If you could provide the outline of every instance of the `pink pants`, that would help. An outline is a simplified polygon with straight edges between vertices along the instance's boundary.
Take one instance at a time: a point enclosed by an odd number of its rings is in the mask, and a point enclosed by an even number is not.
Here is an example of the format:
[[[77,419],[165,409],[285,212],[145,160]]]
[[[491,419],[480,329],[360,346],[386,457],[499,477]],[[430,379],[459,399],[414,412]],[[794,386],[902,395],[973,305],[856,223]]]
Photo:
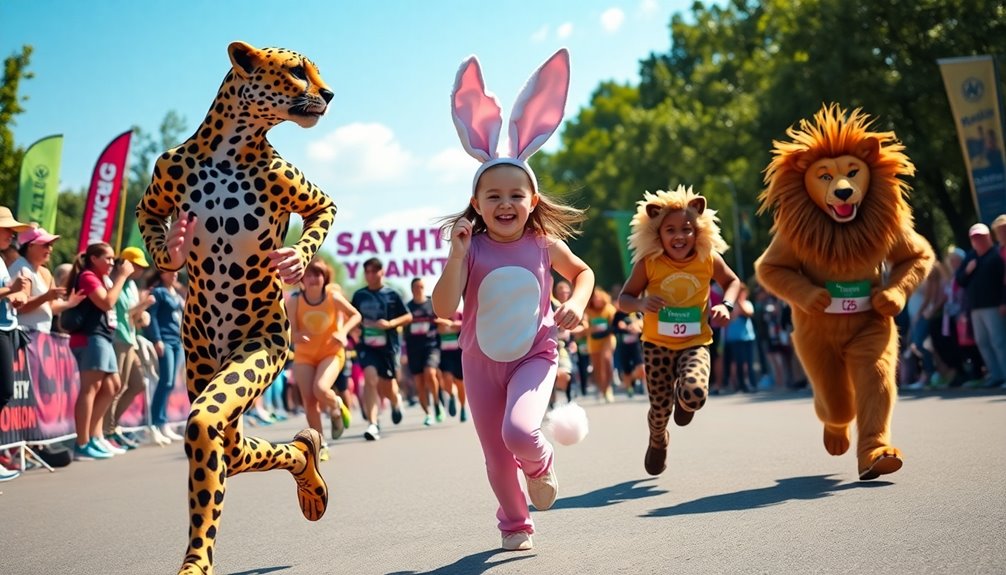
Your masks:
[[[463,359],[468,401],[486,462],[488,479],[500,505],[497,515],[501,532],[534,531],[525,494],[519,480],[519,470],[529,477],[539,477],[547,473],[553,462],[553,447],[543,436],[540,429],[554,385],[557,367],[555,359],[537,356],[511,363],[500,363],[467,356]]]

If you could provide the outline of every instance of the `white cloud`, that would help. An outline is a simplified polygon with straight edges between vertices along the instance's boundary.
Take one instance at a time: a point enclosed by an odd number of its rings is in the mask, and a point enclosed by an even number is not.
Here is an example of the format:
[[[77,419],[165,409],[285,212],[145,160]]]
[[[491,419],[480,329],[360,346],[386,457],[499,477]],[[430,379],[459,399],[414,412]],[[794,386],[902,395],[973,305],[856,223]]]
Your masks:
[[[560,25],[557,29],[557,37],[562,40],[571,36],[573,32],[573,23],[567,22]]]
[[[454,186],[466,184],[472,179],[479,163],[459,147],[453,148],[447,148],[437,153],[428,160],[427,164],[437,183]]]
[[[533,43],[542,43],[548,38],[549,28],[546,24],[537,30],[532,34],[530,38]]]
[[[354,123],[340,127],[308,145],[307,154],[312,161],[322,166],[341,184],[363,184],[396,181],[417,163],[413,155],[400,145],[391,129],[379,123]]]
[[[625,14],[620,8],[609,8],[602,13],[600,19],[601,25],[604,30],[609,33],[613,33],[619,30],[625,19]]]
[[[416,228],[426,226],[432,226],[435,221],[449,213],[443,207],[425,205],[410,209],[382,214],[368,222],[366,229],[386,230]]]
[[[642,12],[647,15],[653,15],[657,14],[660,8],[657,0],[643,0],[640,7]]]

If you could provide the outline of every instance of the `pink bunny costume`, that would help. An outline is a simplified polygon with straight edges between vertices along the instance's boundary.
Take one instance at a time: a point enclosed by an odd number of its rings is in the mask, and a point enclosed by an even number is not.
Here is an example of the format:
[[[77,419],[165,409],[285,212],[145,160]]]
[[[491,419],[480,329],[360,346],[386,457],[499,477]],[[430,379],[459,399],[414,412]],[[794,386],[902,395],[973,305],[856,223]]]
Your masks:
[[[467,283],[464,290],[465,319],[461,331],[462,362],[473,419],[485,457],[488,479],[500,505],[497,515],[501,532],[535,531],[519,476],[519,470],[532,479],[547,474],[553,463],[553,446],[542,436],[541,425],[552,392],[557,366],[556,332],[550,304],[551,272],[549,240],[528,229],[519,241],[497,242],[484,233],[474,235],[467,256]],[[537,193],[537,180],[526,160],[544,144],[562,121],[569,81],[569,53],[562,48],[539,67],[521,90],[510,118],[510,157],[499,157],[496,151],[502,124],[501,109],[495,97],[486,92],[479,62],[473,55],[459,69],[452,95],[453,119],[466,152],[482,162],[473,181],[473,195],[481,175],[494,165],[509,164],[524,169]]]

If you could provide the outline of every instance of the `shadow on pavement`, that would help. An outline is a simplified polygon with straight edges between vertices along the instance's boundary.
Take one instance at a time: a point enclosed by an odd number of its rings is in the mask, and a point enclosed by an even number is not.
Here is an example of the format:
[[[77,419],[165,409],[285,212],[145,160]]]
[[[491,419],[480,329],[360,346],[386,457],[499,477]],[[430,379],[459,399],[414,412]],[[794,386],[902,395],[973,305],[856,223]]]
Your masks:
[[[556,501],[551,509],[598,508],[626,501],[661,495],[668,492],[664,490],[658,490],[655,485],[638,485],[646,481],[652,481],[656,478],[648,478],[646,479],[629,481],[601,488],[594,491],[575,496],[563,498]]]
[[[828,475],[819,475],[781,479],[774,486],[715,495],[663,508],[650,510],[644,517],[659,517],[756,509],[784,503],[791,500],[811,500],[830,496],[833,493],[850,489],[867,488],[876,488],[893,484],[886,481],[878,481],[845,483]]]
[[[292,568],[289,565],[287,566],[263,567],[240,572],[235,572],[229,575],[264,575]]]
[[[509,552],[497,549],[477,553],[463,557],[453,563],[428,571],[399,571],[390,573],[386,575],[478,575],[500,565],[533,557],[526,552],[515,555],[509,555],[515,552]],[[487,561],[492,557],[501,553],[507,553],[509,557],[499,561]]]

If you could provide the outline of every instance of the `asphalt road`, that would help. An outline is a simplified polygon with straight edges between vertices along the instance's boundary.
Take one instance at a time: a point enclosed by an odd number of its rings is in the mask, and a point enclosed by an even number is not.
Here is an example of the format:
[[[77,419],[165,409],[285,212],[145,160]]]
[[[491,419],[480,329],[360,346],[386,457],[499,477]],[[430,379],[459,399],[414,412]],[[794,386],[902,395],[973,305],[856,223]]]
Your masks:
[[[854,454],[831,458],[824,450],[809,393],[715,396],[687,428],[673,428],[668,470],[658,478],[648,477],[641,464],[646,444],[645,398],[620,399],[609,406],[586,400],[592,430],[582,444],[557,450],[560,496],[553,510],[533,513],[537,530],[533,552],[501,553],[493,499],[472,424],[453,420],[425,429],[418,408],[407,409],[403,423],[395,428],[385,415],[383,440],[365,443],[359,419],[332,448],[332,459],[322,465],[332,493],[327,515],[316,524],[305,521],[298,510],[293,480],[282,470],[231,478],[216,550],[217,574],[470,575],[484,574],[815,573],[967,574],[1006,573],[1006,391],[955,391],[903,395],[895,411],[894,443],[906,453],[902,470],[873,482],[858,482]],[[175,574],[187,544],[186,462],[180,445],[166,447],[148,446],[106,462],[78,462],[52,473],[35,469],[0,488],[0,574]],[[273,442],[290,439],[301,424],[290,420],[254,431]]]

